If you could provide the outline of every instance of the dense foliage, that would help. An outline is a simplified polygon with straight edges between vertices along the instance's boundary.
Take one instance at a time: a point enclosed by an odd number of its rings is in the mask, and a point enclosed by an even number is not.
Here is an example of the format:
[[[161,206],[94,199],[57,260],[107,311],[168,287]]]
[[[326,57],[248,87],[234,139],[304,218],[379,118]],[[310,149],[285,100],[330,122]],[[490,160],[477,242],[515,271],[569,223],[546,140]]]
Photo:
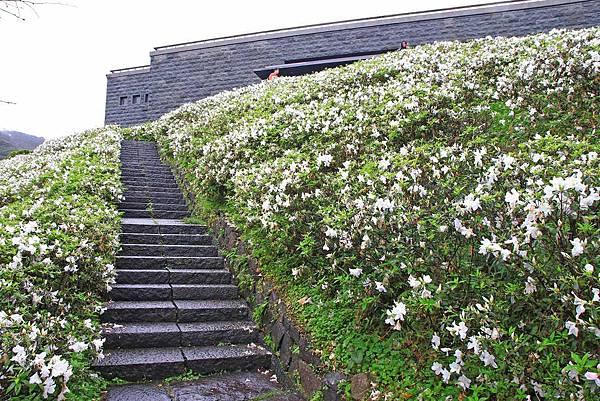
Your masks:
[[[182,172],[202,205],[223,204],[252,244],[264,275],[274,280],[287,298],[290,307],[320,350],[329,368],[353,372],[371,372],[374,385],[371,399],[589,399],[598,396],[600,269],[598,91],[600,80],[600,28],[575,31],[560,31],[520,38],[487,38],[466,43],[440,42],[304,77],[282,79],[228,92],[185,106],[138,130],[142,135],[154,134],[165,156]]]
[[[120,133],[107,129],[81,133],[45,143],[32,153],[13,157],[0,163],[0,399],[22,400],[53,399],[89,399],[86,394],[94,380],[88,368],[93,359],[101,354],[103,341],[100,337],[98,318],[102,304],[101,298],[113,280],[112,263],[118,247],[119,216],[115,206],[121,193],[119,170]]]

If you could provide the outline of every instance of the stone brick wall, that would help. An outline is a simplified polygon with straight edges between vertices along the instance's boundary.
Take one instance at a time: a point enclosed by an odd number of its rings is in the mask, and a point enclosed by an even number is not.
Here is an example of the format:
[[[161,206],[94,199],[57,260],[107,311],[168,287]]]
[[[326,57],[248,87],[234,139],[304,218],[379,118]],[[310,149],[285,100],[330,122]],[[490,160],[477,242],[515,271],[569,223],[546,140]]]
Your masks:
[[[125,71],[118,73],[109,74],[107,77],[107,88],[105,114],[105,124],[117,124],[123,126],[129,126],[145,122],[149,120],[148,114],[150,102],[152,99],[150,93],[150,70],[149,68],[139,70]],[[134,96],[139,96],[139,104],[133,104],[133,100]],[[121,104],[122,98],[125,98],[125,104]],[[147,98],[148,102],[146,102],[146,94]]]
[[[345,24],[335,24],[195,43],[184,46],[158,49],[151,53],[151,69],[144,79],[152,98],[145,115],[117,108],[115,87],[123,92],[138,90],[140,79],[135,76],[108,76],[107,105],[106,111],[107,121],[127,125],[157,118],[183,104],[203,98],[231,88],[249,85],[260,81],[252,70],[270,65],[281,64],[287,60],[324,57],[398,48],[402,40],[406,40],[415,45],[441,40],[465,40],[488,36],[517,36],[546,31],[556,28],[580,28],[600,25],[600,0],[542,0],[538,1],[519,1],[472,8],[412,14]]]

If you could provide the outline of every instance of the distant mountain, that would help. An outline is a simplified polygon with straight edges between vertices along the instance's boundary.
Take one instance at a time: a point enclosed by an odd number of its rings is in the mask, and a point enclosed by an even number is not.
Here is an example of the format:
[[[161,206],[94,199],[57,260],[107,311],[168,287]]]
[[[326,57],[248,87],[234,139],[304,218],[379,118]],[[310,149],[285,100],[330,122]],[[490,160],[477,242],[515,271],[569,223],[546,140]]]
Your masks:
[[[31,135],[16,131],[0,130],[0,159],[7,157],[10,152],[16,150],[33,150],[39,145],[44,142],[44,138]]]

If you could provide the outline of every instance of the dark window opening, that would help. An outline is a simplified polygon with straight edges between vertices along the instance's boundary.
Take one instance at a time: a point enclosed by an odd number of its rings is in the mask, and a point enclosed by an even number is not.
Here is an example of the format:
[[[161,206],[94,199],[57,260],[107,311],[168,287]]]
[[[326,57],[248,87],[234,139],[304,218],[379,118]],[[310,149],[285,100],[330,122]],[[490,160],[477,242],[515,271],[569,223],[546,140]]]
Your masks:
[[[341,58],[352,57],[368,56],[373,55],[378,55],[389,52],[397,50],[395,47],[390,49],[385,49],[369,51],[330,55],[316,57],[312,57],[299,59],[294,59],[284,60],[284,64],[300,63],[305,62],[316,61]]]
[[[121,96],[119,102],[119,103],[121,106],[126,105],[128,96]]]
[[[132,99],[132,103],[135,104],[139,104],[141,100],[141,95],[133,95]]]
[[[144,97],[144,103],[148,103],[149,99],[149,94],[145,94]]]

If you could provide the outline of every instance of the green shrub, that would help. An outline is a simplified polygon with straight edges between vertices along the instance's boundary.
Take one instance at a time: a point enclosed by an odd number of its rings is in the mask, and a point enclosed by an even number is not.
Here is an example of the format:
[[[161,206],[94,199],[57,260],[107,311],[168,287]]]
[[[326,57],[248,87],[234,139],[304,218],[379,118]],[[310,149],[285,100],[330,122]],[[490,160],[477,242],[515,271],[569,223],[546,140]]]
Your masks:
[[[118,247],[119,217],[116,206],[121,190],[119,171],[120,133],[112,130],[96,130],[70,136],[63,139],[46,142],[31,154],[0,162],[0,399],[27,400],[71,398],[81,400],[94,396],[99,400],[98,387],[103,384],[90,373],[89,365],[102,351],[103,342],[99,334],[99,316],[102,306],[101,298],[113,280],[112,264]]]
[[[304,77],[284,78],[225,93],[181,107],[143,129],[158,141],[162,153],[185,177],[203,207],[220,203],[242,230],[260,264],[262,274],[274,280],[295,318],[304,326],[330,369],[341,369],[349,373],[370,372],[376,385],[371,398],[453,400],[591,399],[598,394],[600,270],[598,95],[600,63],[600,28],[572,31],[560,31],[520,38],[487,38],[466,43],[444,42],[427,45]]]

